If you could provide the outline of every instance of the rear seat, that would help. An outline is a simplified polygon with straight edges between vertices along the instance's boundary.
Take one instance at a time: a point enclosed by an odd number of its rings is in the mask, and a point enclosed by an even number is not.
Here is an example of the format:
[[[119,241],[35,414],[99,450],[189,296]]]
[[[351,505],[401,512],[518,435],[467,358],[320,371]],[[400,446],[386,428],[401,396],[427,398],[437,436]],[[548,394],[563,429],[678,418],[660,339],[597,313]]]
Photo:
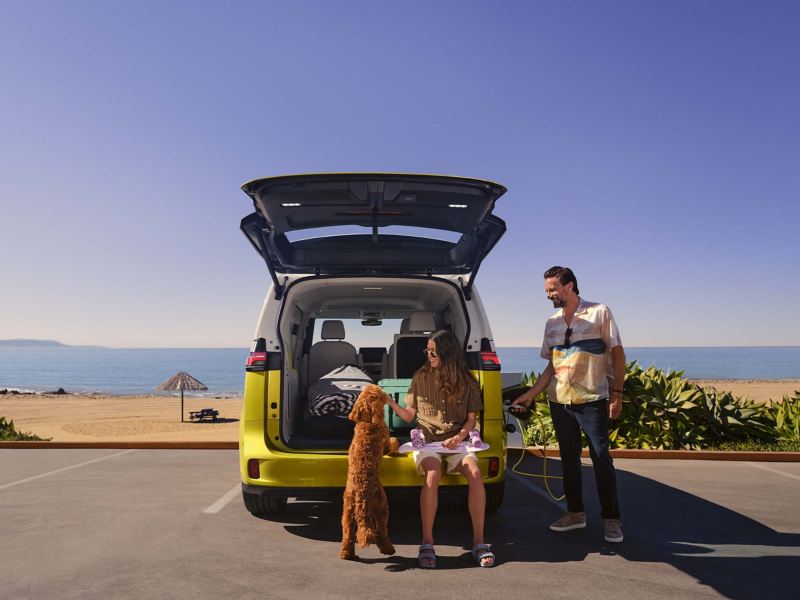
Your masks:
[[[312,384],[321,377],[335,368],[347,364],[358,365],[358,353],[353,345],[344,341],[345,336],[344,323],[340,320],[327,320],[322,323],[321,334],[321,340],[312,346],[309,353],[308,384]]]
[[[387,352],[386,348],[382,347],[361,347],[358,354],[359,366],[376,379],[379,380],[385,371]]]
[[[413,378],[413,373],[425,363],[425,356],[423,352],[427,345],[427,341],[431,333],[437,330],[434,312],[428,311],[415,311],[410,315],[408,327],[409,333],[395,334],[392,355],[390,359],[390,369],[391,377],[395,379]]]
[[[394,352],[394,343],[392,343],[389,348],[388,353],[383,357],[384,359],[382,370],[382,376],[385,378],[394,378],[394,373],[392,369]],[[400,334],[405,334],[409,333],[409,318],[405,318],[401,320]]]
[[[354,346],[342,340],[345,336],[344,323],[340,320],[327,320],[322,323],[321,334],[321,340],[313,345],[309,351],[308,374],[308,396],[314,395],[317,382],[321,377],[345,365],[358,365],[358,355]],[[335,440],[342,439],[351,439],[354,423],[348,420],[346,414],[330,414],[314,415],[310,414],[310,407],[311,397],[305,400],[303,412],[305,430],[305,434],[315,439]]]

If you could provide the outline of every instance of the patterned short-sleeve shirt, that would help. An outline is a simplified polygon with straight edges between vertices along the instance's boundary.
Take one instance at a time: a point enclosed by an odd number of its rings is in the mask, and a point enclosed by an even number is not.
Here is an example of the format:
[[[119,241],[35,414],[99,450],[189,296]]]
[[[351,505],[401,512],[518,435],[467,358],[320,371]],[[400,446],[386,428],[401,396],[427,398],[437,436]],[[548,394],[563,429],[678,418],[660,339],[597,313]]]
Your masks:
[[[547,320],[541,352],[543,358],[551,360],[554,368],[554,376],[548,388],[549,400],[563,404],[580,404],[608,398],[610,386],[613,379],[610,350],[622,344],[619,331],[609,308],[603,304],[590,302],[580,299],[578,308],[568,328],[561,309]],[[569,327],[569,344],[565,343]]]
[[[464,397],[458,398],[448,398],[441,386],[437,384],[434,371],[423,369],[416,372],[413,378],[406,397],[406,406],[417,408],[417,415],[418,427],[422,432],[426,441],[442,441],[456,434],[466,421],[468,413],[481,411],[483,406],[477,382],[471,382]]]

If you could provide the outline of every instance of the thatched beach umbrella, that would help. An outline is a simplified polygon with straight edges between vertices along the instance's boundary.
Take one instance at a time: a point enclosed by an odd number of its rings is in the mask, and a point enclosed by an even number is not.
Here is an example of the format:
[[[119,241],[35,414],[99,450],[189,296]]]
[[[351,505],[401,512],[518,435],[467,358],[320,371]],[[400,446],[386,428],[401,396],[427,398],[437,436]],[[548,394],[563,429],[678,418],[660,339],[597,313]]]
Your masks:
[[[156,390],[169,391],[175,391],[180,390],[181,394],[181,421],[184,422],[184,390],[192,391],[197,390],[208,390],[206,386],[186,372],[181,371],[157,387]]]

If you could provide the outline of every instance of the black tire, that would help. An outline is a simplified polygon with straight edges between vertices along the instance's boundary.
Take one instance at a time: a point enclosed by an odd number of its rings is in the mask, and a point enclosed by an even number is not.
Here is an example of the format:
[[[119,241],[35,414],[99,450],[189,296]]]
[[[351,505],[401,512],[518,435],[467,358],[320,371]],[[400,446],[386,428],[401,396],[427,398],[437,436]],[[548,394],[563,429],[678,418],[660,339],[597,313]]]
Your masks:
[[[505,482],[503,482],[486,486],[486,508],[485,513],[490,514],[495,513],[500,507],[502,503],[504,495]]]
[[[287,503],[287,498],[260,496],[243,492],[243,498],[245,506],[250,513],[258,517],[273,515],[284,511]]]

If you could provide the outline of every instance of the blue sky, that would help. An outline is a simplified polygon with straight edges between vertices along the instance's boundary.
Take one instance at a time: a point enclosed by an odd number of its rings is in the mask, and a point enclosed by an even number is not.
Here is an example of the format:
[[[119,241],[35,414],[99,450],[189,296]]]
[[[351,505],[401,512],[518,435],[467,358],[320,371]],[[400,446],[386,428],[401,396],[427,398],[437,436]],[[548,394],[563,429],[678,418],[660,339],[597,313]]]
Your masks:
[[[539,345],[544,319],[553,311],[542,292],[542,271],[555,263],[574,267],[584,297],[611,305],[627,345],[800,345],[798,245],[800,170],[800,6],[796,2],[654,1],[624,2],[99,2],[0,2],[0,226],[2,233],[0,339],[22,337],[125,347],[248,346],[270,277],[237,227],[251,205],[238,186],[255,177],[301,172],[390,171],[452,174],[496,180],[510,189],[495,211],[509,223],[509,231],[482,267],[477,281],[499,346]]]

